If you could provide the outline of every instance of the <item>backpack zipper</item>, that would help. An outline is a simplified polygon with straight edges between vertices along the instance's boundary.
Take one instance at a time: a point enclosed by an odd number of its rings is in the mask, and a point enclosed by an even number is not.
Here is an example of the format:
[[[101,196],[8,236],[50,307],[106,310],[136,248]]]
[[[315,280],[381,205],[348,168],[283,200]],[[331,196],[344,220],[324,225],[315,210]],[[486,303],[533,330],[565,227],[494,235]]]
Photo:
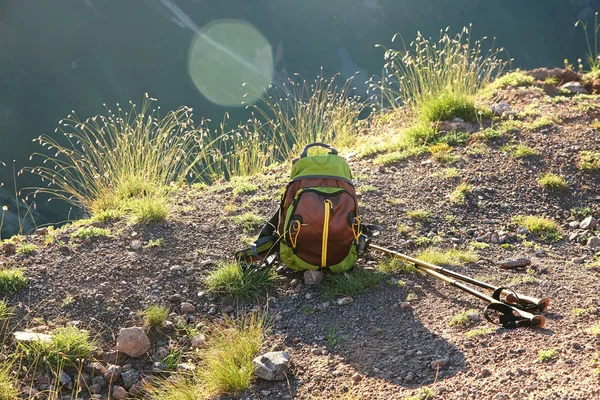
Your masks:
[[[330,217],[330,212],[333,207],[332,202],[327,198],[324,202],[325,209],[324,216],[323,236],[322,239],[322,251],[321,266],[326,267],[327,254],[328,236],[329,221]]]

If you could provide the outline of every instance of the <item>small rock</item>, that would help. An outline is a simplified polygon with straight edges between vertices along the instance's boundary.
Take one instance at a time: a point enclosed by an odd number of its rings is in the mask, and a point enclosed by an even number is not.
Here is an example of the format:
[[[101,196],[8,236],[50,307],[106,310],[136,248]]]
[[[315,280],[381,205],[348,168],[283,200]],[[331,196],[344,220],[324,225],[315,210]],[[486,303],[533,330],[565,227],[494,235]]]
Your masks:
[[[35,230],[34,234],[37,236],[43,236],[47,234],[48,232],[48,228],[44,227],[43,228],[39,228]]]
[[[122,373],[123,387],[124,385],[125,389],[129,389],[135,384],[140,381],[141,377],[141,375],[139,371],[135,369],[130,369]]]
[[[7,256],[9,256],[15,254],[16,250],[16,245],[12,243],[3,243],[2,246],[2,252]]]
[[[234,307],[230,305],[228,305],[221,308],[221,312],[225,314],[229,314],[233,312],[234,311]]]
[[[107,386],[107,382],[105,380],[103,376],[96,376],[92,378],[92,385],[97,385],[101,388],[105,388]]]
[[[123,400],[127,398],[128,394],[127,390],[120,386],[116,385],[112,387],[112,399],[117,400]]]
[[[168,300],[173,303],[178,303],[182,301],[182,296],[179,294],[174,294],[170,296],[169,295]]]
[[[106,367],[106,370],[103,376],[106,382],[110,384],[110,383],[115,382],[120,378],[122,371],[122,367],[117,365],[110,365]]]
[[[205,344],[206,340],[206,339],[205,335],[201,334],[195,336],[191,339],[191,343],[192,347],[196,348],[200,348],[201,347]]]
[[[132,357],[139,357],[145,354],[150,348],[150,343],[146,334],[142,328],[138,327],[133,327],[129,328],[122,328],[119,332],[117,339],[117,343],[116,350]]]
[[[481,371],[480,376],[484,378],[492,375],[492,372],[487,368],[483,368]]]
[[[181,313],[185,314],[194,313],[196,310],[195,306],[188,302],[182,302],[180,308],[181,306]]]
[[[107,364],[112,364],[121,365],[126,362],[128,357],[127,356],[116,351],[107,351],[102,353],[102,360]]]
[[[183,266],[179,265],[174,265],[169,268],[169,271],[173,273],[177,273],[183,270]]]
[[[170,353],[170,350],[165,346],[160,346],[162,347],[158,347],[154,352],[154,360],[161,361],[168,357]]]
[[[98,384],[93,384],[89,386],[88,389],[91,394],[97,394],[101,393],[102,389],[102,387]]]
[[[351,378],[351,379],[355,384],[359,382],[363,379],[363,376],[361,374],[357,373],[355,373]]]
[[[580,229],[592,229],[596,226],[597,222],[598,221],[594,218],[590,216],[581,221],[579,225]]]
[[[100,376],[106,373],[106,369],[101,363],[97,362],[93,362],[89,364],[88,364],[86,368],[89,373],[91,373],[93,377]]]
[[[39,391],[36,389],[30,386],[23,386],[21,389],[21,393],[28,397],[26,398],[28,399],[33,398],[39,394]]]
[[[323,279],[324,278],[324,274],[322,271],[308,270],[306,271],[305,271],[303,276],[305,284],[310,285],[316,285],[320,283]]]
[[[572,262],[575,264],[584,264],[586,259],[586,257],[584,256],[582,257],[578,257],[573,259]]]
[[[138,240],[133,240],[131,244],[131,249],[134,250],[138,250],[142,248],[142,242]]]
[[[444,360],[436,360],[431,362],[430,365],[431,369],[435,369],[443,367],[447,364],[448,360]]]
[[[31,332],[25,332],[19,331],[14,333],[14,337],[16,341],[21,342],[51,342],[52,336],[47,334]]]
[[[547,254],[546,253],[544,249],[539,249],[535,250],[534,254],[538,257],[543,257]]]
[[[560,89],[564,89],[568,90],[572,93],[579,93],[586,94],[588,93],[584,86],[579,82],[577,82],[571,81],[573,82],[568,82],[559,87]]]
[[[271,381],[282,381],[286,379],[286,375],[288,371],[290,358],[288,353],[279,351],[281,352],[270,352],[256,357],[253,361],[255,368],[254,375],[260,378]]]
[[[332,376],[337,377],[338,377],[342,374],[338,371],[336,370],[332,372]]]
[[[166,370],[167,368],[166,364],[165,364],[161,362],[154,362],[152,366],[151,371],[156,374],[156,373],[160,373],[162,371]]]
[[[191,363],[181,363],[177,365],[177,369],[180,371],[187,372],[192,372],[194,371],[196,367],[195,364]]]
[[[517,230],[517,233],[522,235],[526,235],[529,234],[529,230],[525,227],[523,226],[519,226]]]
[[[314,355],[322,355],[322,350],[318,348],[313,348],[312,350],[311,348],[311,353]]]
[[[580,225],[580,222],[576,221],[570,221],[568,225],[570,229],[578,229]]]
[[[140,396],[145,390],[145,386],[143,381],[141,381],[136,383],[129,389],[129,393],[133,396]]]
[[[503,261],[499,264],[500,268],[505,269],[522,268],[527,266],[531,264],[531,260],[530,259],[525,257],[520,257],[522,258],[510,259]]]
[[[587,247],[590,249],[595,250],[600,248],[600,237],[594,236],[592,237],[590,237],[587,242]]]
[[[347,296],[336,300],[336,304],[341,305],[345,305],[349,304],[353,302],[353,300],[351,297]]]
[[[408,302],[404,302],[400,303],[400,309],[410,310],[412,307],[410,303]]]

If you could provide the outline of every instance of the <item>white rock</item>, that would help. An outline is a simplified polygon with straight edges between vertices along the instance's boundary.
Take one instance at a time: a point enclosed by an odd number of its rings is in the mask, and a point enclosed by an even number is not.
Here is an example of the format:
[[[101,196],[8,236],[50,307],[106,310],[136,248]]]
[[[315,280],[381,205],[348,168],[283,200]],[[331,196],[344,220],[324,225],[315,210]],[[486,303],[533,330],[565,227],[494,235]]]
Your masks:
[[[324,277],[324,273],[322,271],[310,270],[306,270],[303,275],[305,284],[310,285],[315,285],[320,283]]]
[[[133,240],[131,244],[131,248],[134,250],[138,250],[142,248],[142,242],[138,240]]]
[[[571,81],[573,82],[568,82],[559,87],[561,88],[559,89],[564,89],[568,90],[572,93],[581,93],[586,94],[588,93],[584,86],[579,82],[577,82]]]
[[[45,342],[51,342],[52,336],[47,334],[31,332],[25,332],[19,331],[14,333],[15,340],[21,342],[30,342],[34,341]]]
[[[287,352],[270,352],[256,357],[253,361],[255,368],[254,375],[260,378],[271,381],[281,381],[285,380],[289,367],[290,356]]]
[[[590,216],[581,221],[579,225],[580,229],[592,229],[596,226],[597,222],[598,221],[594,218]]]

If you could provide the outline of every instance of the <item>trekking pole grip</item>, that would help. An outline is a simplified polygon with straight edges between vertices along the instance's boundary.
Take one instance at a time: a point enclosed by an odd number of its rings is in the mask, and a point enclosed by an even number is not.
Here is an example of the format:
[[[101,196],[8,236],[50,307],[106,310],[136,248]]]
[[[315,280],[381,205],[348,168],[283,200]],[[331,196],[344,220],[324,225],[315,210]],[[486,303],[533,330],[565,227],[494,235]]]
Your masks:
[[[540,311],[545,311],[548,307],[551,301],[547,298],[540,299],[533,297],[524,295],[509,293],[506,297],[506,302],[513,304],[519,305],[524,304],[530,304],[536,307]]]
[[[336,155],[339,153],[336,149],[329,145],[324,143],[317,142],[310,144],[306,145],[300,156],[300,158],[304,158],[308,155],[308,151],[311,147],[315,147],[317,146],[325,148],[330,150],[330,154]]]

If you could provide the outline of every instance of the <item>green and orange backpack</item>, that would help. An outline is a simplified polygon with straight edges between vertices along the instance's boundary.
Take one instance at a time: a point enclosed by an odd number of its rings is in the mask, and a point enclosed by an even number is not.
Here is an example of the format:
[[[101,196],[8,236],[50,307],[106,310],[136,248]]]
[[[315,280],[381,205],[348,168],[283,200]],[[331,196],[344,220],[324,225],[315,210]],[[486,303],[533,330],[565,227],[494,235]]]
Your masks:
[[[290,268],[296,270],[311,270],[328,269],[333,272],[344,272],[350,270],[357,260],[362,226],[358,211],[357,198],[350,168],[346,160],[339,156],[337,150],[327,144],[314,143],[306,146],[298,159],[294,161],[290,180],[282,195],[279,209],[262,229],[257,240],[248,248],[236,253],[236,257],[242,261],[270,260],[269,263],[277,257]],[[330,151],[326,154],[308,155],[309,148],[316,146],[325,148]]]

